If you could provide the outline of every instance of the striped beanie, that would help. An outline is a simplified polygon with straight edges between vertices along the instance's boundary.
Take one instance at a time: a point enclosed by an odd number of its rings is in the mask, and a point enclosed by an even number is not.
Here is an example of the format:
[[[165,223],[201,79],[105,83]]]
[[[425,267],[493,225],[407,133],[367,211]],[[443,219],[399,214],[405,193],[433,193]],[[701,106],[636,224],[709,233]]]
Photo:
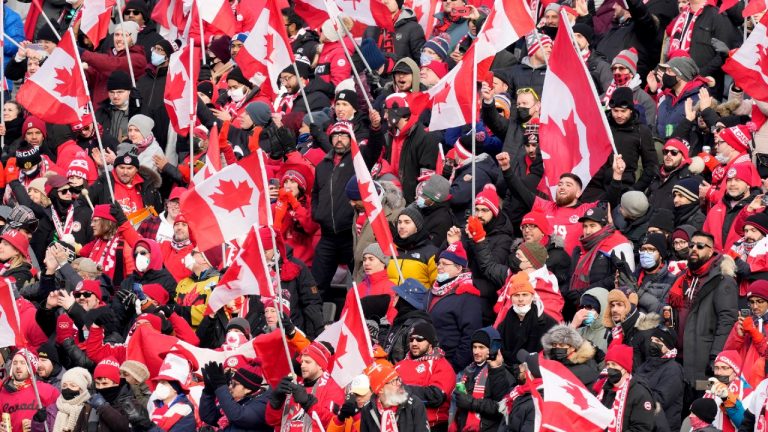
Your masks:
[[[623,50],[613,59],[612,66],[618,64],[623,66],[630,70],[630,73],[634,76],[637,72],[638,56],[638,52],[633,46],[628,49]]]
[[[528,49],[528,56],[531,57],[544,45],[552,45],[552,39],[547,35],[542,33],[537,36],[535,32],[526,35],[526,42]]]
[[[443,62],[447,61],[449,54],[451,42],[451,38],[449,34],[443,33],[439,35],[431,38],[424,44],[423,48],[428,48],[435,52],[439,56]]]
[[[313,360],[319,365],[321,369],[326,370],[328,368],[331,358],[333,354],[331,350],[325,343],[314,341],[301,352],[301,355],[310,357]]]
[[[500,209],[500,200],[495,187],[491,184],[486,184],[483,189],[476,197],[475,201],[475,205],[482,205],[490,209],[494,217],[498,216]]]

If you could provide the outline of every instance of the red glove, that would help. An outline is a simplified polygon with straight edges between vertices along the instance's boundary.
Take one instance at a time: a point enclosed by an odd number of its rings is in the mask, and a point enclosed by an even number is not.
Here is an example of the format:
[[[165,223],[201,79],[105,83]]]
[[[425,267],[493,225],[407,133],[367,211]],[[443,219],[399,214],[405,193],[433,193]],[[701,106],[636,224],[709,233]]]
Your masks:
[[[16,164],[16,158],[10,158],[7,162],[5,169],[5,180],[6,184],[10,183],[10,182],[19,178],[19,170]]]
[[[742,327],[745,333],[749,333],[754,342],[759,343],[764,339],[764,335],[755,327],[752,317],[746,317],[742,323]]]
[[[66,314],[62,314],[57,318],[56,337],[56,344],[62,344],[64,340],[71,338],[76,338],[78,332],[70,318]]]
[[[484,229],[480,220],[475,216],[469,216],[467,223],[467,231],[475,243],[482,241],[486,238],[486,233]]]
[[[291,209],[296,210],[300,205],[300,204],[296,197],[290,192],[282,188],[278,191],[278,200],[283,202],[289,205]]]

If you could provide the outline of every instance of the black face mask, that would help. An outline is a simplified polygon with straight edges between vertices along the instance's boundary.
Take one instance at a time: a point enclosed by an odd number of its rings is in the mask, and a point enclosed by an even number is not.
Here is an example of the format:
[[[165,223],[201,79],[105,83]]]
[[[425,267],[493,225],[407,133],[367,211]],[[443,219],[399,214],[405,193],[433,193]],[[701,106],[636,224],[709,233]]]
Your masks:
[[[665,74],[662,77],[662,88],[668,89],[672,89],[678,82],[678,77]]]
[[[120,390],[120,386],[114,386],[112,387],[98,389],[97,392],[103,396],[108,403],[113,403],[119,394]]]
[[[654,357],[661,357],[663,353],[662,352],[662,348],[659,344],[653,343],[651,343],[648,352],[649,356]]]
[[[61,392],[62,397],[66,400],[71,400],[75,398],[80,395],[80,391],[76,391],[71,389],[62,389]]]
[[[729,384],[730,382],[730,378],[729,376],[725,376],[715,375],[714,378],[715,378],[720,382],[724,384]]]
[[[518,117],[522,123],[527,123],[532,117],[530,113],[530,108],[518,107],[517,110]]]
[[[674,252],[675,256],[678,260],[687,260],[689,255],[690,250],[689,246],[685,248]]]
[[[567,353],[567,348],[552,348],[550,351],[550,358],[559,362],[562,362],[567,359],[568,354]]]
[[[74,186],[70,185],[70,191],[74,194],[80,194],[82,190],[84,187],[84,185],[76,186]]]
[[[616,385],[622,378],[622,372],[617,369],[612,368],[608,368],[607,371],[607,382],[612,385]]]

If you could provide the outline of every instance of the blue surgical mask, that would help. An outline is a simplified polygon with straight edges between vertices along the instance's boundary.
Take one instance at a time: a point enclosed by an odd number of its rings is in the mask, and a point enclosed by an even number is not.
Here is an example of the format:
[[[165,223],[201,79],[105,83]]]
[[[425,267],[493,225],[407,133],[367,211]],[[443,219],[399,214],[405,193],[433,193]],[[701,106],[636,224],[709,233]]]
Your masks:
[[[419,63],[422,67],[428,64],[434,60],[432,56],[426,53],[422,52],[420,56],[420,61]]]
[[[427,207],[427,205],[425,199],[426,198],[419,196],[416,200],[416,204],[419,208],[423,208]]]
[[[302,133],[298,136],[297,143],[299,146],[306,145],[311,145],[313,141],[313,139],[310,133],[306,132]]]
[[[167,60],[165,55],[157,54],[159,53],[152,52],[151,55],[151,61],[152,65],[156,66],[160,66],[162,64]]]
[[[595,321],[596,317],[596,313],[593,311],[589,311],[586,316],[583,320],[582,322],[584,326],[591,326],[591,324]]]
[[[452,277],[447,273],[438,273],[437,277],[436,278],[437,282],[441,283],[446,281],[450,279]]]
[[[640,264],[642,268],[647,270],[655,268],[657,265],[657,263],[654,252],[640,251],[639,256]]]

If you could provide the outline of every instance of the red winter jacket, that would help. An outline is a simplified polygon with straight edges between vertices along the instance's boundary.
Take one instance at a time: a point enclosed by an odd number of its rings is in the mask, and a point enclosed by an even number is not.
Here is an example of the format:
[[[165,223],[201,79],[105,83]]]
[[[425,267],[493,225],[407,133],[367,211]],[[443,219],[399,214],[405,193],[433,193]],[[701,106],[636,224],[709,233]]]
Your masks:
[[[434,349],[432,353],[428,353],[417,359],[413,359],[410,353],[402,360],[394,365],[403,383],[410,387],[408,390],[419,399],[423,400],[427,406],[427,416],[430,426],[447,421],[451,395],[455,386],[456,376],[451,363],[444,357],[442,350]],[[433,402],[442,398],[443,402],[437,407],[429,407]]]
[[[307,389],[307,393],[312,394],[317,398],[317,403],[311,406],[307,414],[314,417],[318,417],[323,426],[328,425],[334,416],[333,411],[333,404],[342,405],[345,398],[344,392],[330,376],[329,372],[324,372],[315,384],[317,390],[313,393],[314,387]],[[278,409],[274,409],[271,404],[267,404],[266,417],[266,423],[279,429],[282,419],[283,405]],[[300,408],[299,404],[292,403],[289,412],[289,417],[297,412]]]
[[[125,50],[115,53],[114,49],[106,53],[101,53],[89,51],[85,51],[81,56],[83,62],[89,64],[85,72],[94,104],[102,102],[108,98],[107,83],[108,78],[114,71],[120,70],[130,75],[130,72]],[[144,75],[147,62],[143,46],[139,45],[135,45],[129,48],[134,76],[137,81],[140,77]]]
[[[38,348],[48,340],[48,337],[39,326],[35,318],[35,316],[37,309],[31,302],[24,298],[19,297],[16,301],[19,314],[21,329],[20,329],[27,341],[27,346],[31,349],[36,352]]]
[[[714,248],[717,252],[726,253],[733,245],[738,240],[743,236],[743,223],[748,215],[748,204],[752,201],[753,196],[736,203],[736,207],[732,207],[724,202],[724,198],[717,202],[709,211],[705,220],[702,230],[712,234],[714,238]],[[727,213],[734,212],[739,212],[731,221],[730,226],[726,226]],[[727,233],[723,232],[727,227]]]
[[[171,241],[165,241],[160,243],[160,248],[162,253],[162,257],[165,267],[171,274],[177,282],[189,276],[193,273],[183,265],[183,261],[184,257],[191,253],[196,246],[192,243],[178,250],[174,248]]]
[[[22,431],[22,420],[27,419],[31,419],[36,412],[38,407],[34,390],[31,384],[20,390],[10,390],[10,386],[7,382],[11,379],[8,378],[2,382],[2,388],[0,388],[0,410],[4,413],[9,413],[11,418],[12,431]],[[60,394],[59,390],[51,385],[38,380],[37,386],[40,397],[41,403],[45,407],[55,404]]]
[[[317,65],[315,69],[315,75],[327,82],[331,83],[335,86],[352,75],[351,65],[347,59],[341,42],[325,42],[319,56]],[[344,37],[347,49],[350,53],[354,52],[354,48],[350,40]]]

